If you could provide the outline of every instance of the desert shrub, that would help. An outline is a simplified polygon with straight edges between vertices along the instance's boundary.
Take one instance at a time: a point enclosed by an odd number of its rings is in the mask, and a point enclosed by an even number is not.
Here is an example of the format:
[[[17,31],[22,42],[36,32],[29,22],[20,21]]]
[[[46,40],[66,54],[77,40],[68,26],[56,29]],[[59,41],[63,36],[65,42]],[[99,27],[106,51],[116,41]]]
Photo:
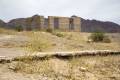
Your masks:
[[[78,58],[74,58],[66,61],[66,60],[59,59],[55,59],[54,57],[54,59],[39,61],[33,61],[25,62],[19,61],[13,62],[10,64],[8,64],[9,69],[11,69],[16,72],[31,74],[38,74],[42,76],[43,77],[51,78],[52,76],[52,79],[57,80],[79,80],[77,79],[81,80],[85,80],[89,77],[84,75],[86,74],[84,73],[92,72],[97,76],[102,75],[103,78],[99,77],[100,78],[95,78],[101,80],[102,78],[102,80],[106,79],[107,76],[108,80],[111,80],[111,77],[108,78],[108,76],[113,76],[114,72],[117,76],[114,77],[117,79],[117,77],[120,78],[118,77],[119,75],[119,68],[120,62],[119,64],[120,59],[119,56],[120,58],[119,54],[118,56],[95,56],[93,57],[89,56],[85,56]],[[89,78],[91,79],[89,80],[93,80],[93,76]],[[91,63],[92,61],[92,65]],[[79,73],[81,74],[78,74]]]
[[[104,38],[105,34],[101,32],[95,32],[93,33],[89,36],[90,40],[91,38],[93,42],[102,42]]]
[[[71,33],[67,38],[69,40],[71,40],[73,36]]]
[[[46,32],[52,33],[54,31],[52,29],[48,28],[47,27]]]
[[[48,48],[51,44],[50,43],[47,39],[43,38],[45,37],[38,34],[33,34],[31,37],[31,38],[27,45],[27,49],[34,52],[37,51],[39,51],[40,52],[45,50],[48,49]]]
[[[8,67],[15,72],[22,72],[30,74],[38,73],[47,75],[52,73],[52,67],[50,66],[53,66],[49,64],[48,60],[43,60],[45,61],[32,61],[26,62],[18,61],[15,63],[13,63]],[[12,66],[12,67],[11,68],[11,66]]]
[[[54,32],[53,35],[56,35],[58,37],[64,37],[65,35],[63,33],[59,32]]]
[[[32,29],[29,25],[29,27],[26,27],[27,32],[28,31],[32,31]]]
[[[20,26],[16,26],[15,29],[15,30],[19,32],[22,31],[23,31],[23,27],[19,25]]]
[[[111,41],[108,36],[106,36],[103,38],[103,42],[108,43],[112,42]]]
[[[0,28],[0,34],[9,34],[7,35],[12,34],[16,34],[16,31],[11,29]]]
[[[65,36],[61,33],[56,33],[56,36],[60,37],[64,37]]]
[[[111,41],[108,36],[105,35],[105,33],[99,32],[95,32],[93,33],[87,38],[90,39],[94,42],[101,42],[110,43]]]

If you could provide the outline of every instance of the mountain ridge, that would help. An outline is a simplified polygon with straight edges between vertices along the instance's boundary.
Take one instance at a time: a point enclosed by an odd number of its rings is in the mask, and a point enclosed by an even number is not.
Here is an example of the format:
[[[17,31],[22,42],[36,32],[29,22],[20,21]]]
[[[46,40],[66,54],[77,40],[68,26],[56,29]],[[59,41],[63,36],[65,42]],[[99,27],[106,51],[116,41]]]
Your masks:
[[[85,19],[81,18],[81,32],[95,32],[96,31],[109,32],[113,33],[120,32],[120,25],[116,23],[108,21],[103,21],[92,19],[94,20]],[[39,15],[33,15],[35,16],[24,18],[19,18],[13,19],[8,22],[4,22],[3,20],[0,20],[0,27],[7,28],[13,28],[17,25],[22,25],[24,28],[25,26],[24,25],[30,25],[25,23],[25,22],[27,19],[31,19],[29,20],[36,18],[34,17],[39,17]],[[36,24],[35,22],[34,20],[34,24]],[[36,25],[32,25],[34,26]]]

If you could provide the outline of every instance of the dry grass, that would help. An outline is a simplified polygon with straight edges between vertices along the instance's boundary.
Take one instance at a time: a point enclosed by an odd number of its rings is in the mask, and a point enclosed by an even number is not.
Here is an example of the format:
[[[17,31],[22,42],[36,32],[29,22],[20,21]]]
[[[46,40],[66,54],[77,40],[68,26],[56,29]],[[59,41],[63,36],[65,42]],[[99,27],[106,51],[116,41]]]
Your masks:
[[[1,34],[0,37],[0,48],[21,48],[25,47],[28,40],[28,38],[24,36],[16,34],[17,35],[10,35],[6,34],[8,35],[4,34]]]
[[[87,43],[88,37],[90,34],[91,33],[84,33],[72,32],[64,33],[66,32],[62,33],[66,36],[63,38],[65,38],[70,41],[68,45],[68,48],[72,50],[120,50],[120,44],[119,46],[120,42],[120,38],[118,34],[117,36],[117,32],[116,34],[114,33],[110,33],[106,35],[109,36],[111,41],[111,43],[98,42],[98,43],[93,42],[91,43]]]
[[[48,49],[51,47],[51,42],[46,38],[46,36],[43,35],[41,35],[44,34],[44,32],[33,32],[28,34],[30,36],[30,40],[27,45],[26,45],[28,50],[30,50],[30,52],[35,52],[38,51],[38,52],[46,51]],[[30,34],[30,35],[29,34]]]
[[[30,38],[30,40],[28,44],[26,45],[21,45],[20,43],[20,46],[24,48],[25,47],[27,46],[27,50],[34,51],[75,51],[92,50],[120,50],[120,39],[119,34],[116,33],[106,34],[110,37],[111,43],[102,43],[104,42],[96,43],[87,43],[88,37],[91,34],[89,33],[72,32],[65,32],[55,31],[51,33],[39,31],[26,31],[20,32],[18,33],[12,30],[0,29],[0,32],[3,34],[13,34],[19,37],[20,36],[24,36]],[[19,44],[14,43],[10,42],[11,40],[9,41],[4,43],[3,46],[5,46],[5,47],[10,45],[10,47],[14,46],[14,44],[16,48],[18,44],[18,48],[19,46]]]
[[[63,37],[64,39],[65,35],[65,34],[61,32],[56,32],[56,31],[52,33],[54,35],[58,37]]]
[[[4,34],[13,35],[17,33],[15,30],[6,29],[2,28],[0,28],[0,34]]]
[[[30,43],[34,44],[33,43],[35,44],[32,46],[36,46],[36,51],[74,51],[78,50],[76,51],[91,50],[120,50],[120,46],[119,43],[120,45],[119,39],[120,41],[120,36],[119,38],[117,34],[117,37],[115,33],[114,36],[111,32],[111,34],[106,34],[110,37],[111,43],[106,43],[102,42],[94,43],[95,42],[89,43],[87,42],[88,38],[88,36],[91,34],[89,33],[70,32],[59,32],[61,31],[51,33],[43,32],[34,32],[30,31],[32,32],[25,32],[21,33],[23,34],[31,38],[32,38],[30,42]],[[42,47],[43,49],[44,50],[39,50],[38,47],[39,47],[38,44],[42,45],[42,44],[46,45]],[[49,49],[46,47],[47,45],[49,48]]]
[[[113,80],[113,79],[115,80],[119,80],[120,78],[120,60],[119,56],[120,58],[119,54],[118,56],[97,56],[93,57],[89,56],[90,57],[86,56],[87,57],[74,58],[70,60],[65,60],[53,58],[48,60],[36,61],[32,60],[24,61],[20,61],[10,64],[13,65],[14,65],[14,71],[18,72],[34,74],[35,73],[39,74],[45,77],[52,78],[53,80],[55,79],[59,80],[57,79],[68,80]]]

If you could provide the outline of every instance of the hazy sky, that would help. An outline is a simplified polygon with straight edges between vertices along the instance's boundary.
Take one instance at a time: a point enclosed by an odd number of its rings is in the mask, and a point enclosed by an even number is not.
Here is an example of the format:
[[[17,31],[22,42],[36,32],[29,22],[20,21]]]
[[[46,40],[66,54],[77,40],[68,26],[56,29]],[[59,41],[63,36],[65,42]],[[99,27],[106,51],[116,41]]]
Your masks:
[[[36,14],[47,16],[67,16],[76,15],[86,19],[95,19],[105,21],[112,21],[120,24],[120,0],[0,0],[0,19],[1,19],[5,21],[9,21],[10,19],[26,17],[32,16]]]

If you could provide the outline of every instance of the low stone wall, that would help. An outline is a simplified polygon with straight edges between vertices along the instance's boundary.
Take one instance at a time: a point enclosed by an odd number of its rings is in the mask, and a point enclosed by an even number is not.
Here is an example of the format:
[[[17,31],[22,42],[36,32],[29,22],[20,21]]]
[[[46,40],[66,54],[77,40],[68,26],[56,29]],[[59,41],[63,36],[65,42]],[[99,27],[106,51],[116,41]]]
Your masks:
[[[102,50],[98,50],[96,51],[82,51],[68,52],[44,52],[46,53],[42,52],[34,53],[31,55],[25,55],[12,58],[8,58],[4,56],[0,56],[0,63],[10,63],[12,61],[16,61],[31,60],[45,60],[51,58],[67,59],[71,59],[85,56],[101,56],[116,55],[120,55],[120,51],[116,51]]]

